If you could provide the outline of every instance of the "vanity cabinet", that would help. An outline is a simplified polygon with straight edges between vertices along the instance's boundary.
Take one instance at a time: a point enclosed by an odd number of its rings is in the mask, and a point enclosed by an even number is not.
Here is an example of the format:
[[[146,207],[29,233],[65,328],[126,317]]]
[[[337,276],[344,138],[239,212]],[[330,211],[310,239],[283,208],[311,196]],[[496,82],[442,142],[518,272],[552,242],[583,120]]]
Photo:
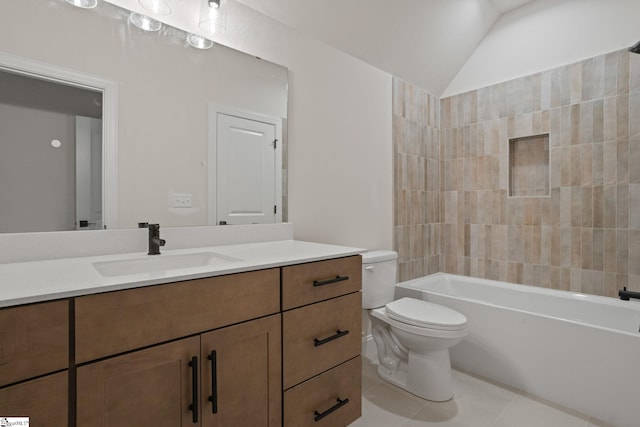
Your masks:
[[[69,304],[67,300],[57,301],[0,309],[0,386],[0,416],[25,416],[30,418],[31,425],[48,426],[66,426],[68,417],[68,389],[69,341]]]
[[[274,427],[280,425],[280,316],[279,314],[122,355],[79,367],[77,371],[77,426],[147,425],[172,427],[181,426],[237,426],[244,425]]]
[[[83,363],[77,369],[77,425],[82,427],[121,425],[185,426],[219,426],[242,425],[273,427],[281,425],[281,329],[279,268],[114,292],[77,298],[75,303],[76,325],[76,363]]]
[[[361,256],[353,256],[339,259],[290,266],[282,268],[283,310],[283,363],[284,423],[285,427],[318,426],[346,426],[361,416],[361,291]]]
[[[32,425],[62,427],[152,426],[257,427],[345,426],[357,419],[361,412],[361,256],[339,258],[267,269],[87,295],[56,301],[0,309],[0,416],[29,416]]]

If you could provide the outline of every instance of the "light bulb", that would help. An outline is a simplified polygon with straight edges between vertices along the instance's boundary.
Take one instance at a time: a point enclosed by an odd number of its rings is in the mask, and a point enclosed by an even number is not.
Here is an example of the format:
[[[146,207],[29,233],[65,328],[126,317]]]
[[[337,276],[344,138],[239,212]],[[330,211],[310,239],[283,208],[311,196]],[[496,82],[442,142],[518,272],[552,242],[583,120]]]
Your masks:
[[[138,3],[146,10],[154,14],[159,15],[167,15],[171,14],[172,10],[167,0],[138,0]]]
[[[210,1],[210,0],[201,1],[200,17],[198,25],[199,29],[203,32],[210,35],[219,35],[225,33],[226,21],[226,17],[225,8],[219,6],[221,4],[221,0]],[[217,7],[211,5],[213,5],[219,5]]]
[[[81,8],[93,8],[97,6],[97,0],[66,0],[68,3]]]
[[[132,12],[129,19],[132,24],[141,29],[147,31],[158,31],[163,25],[158,21],[154,20],[147,16],[134,12]]]
[[[213,46],[213,42],[201,36],[194,34],[188,34],[187,37],[187,42],[192,46],[199,49],[208,49],[212,47]]]

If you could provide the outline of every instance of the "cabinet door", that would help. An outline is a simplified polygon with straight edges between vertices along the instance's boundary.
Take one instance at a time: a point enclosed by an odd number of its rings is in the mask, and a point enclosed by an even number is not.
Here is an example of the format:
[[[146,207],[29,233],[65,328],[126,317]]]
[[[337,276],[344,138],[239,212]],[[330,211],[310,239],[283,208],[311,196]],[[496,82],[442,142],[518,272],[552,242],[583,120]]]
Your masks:
[[[275,427],[281,425],[281,337],[280,314],[221,329],[202,335],[202,416],[203,426],[230,427],[244,426],[259,427]]]
[[[60,427],[67,426],[68,408],[68,375],[65,371],[60,373],[50,375],[6,388],[0,390],[0,416],[9,416],[29,417],[30,425],[45,427]]]
[[[157,346],[83,366],[77,369],[77,425],[82,427],[103,426],[136,426],[173,427],[194,425],[193,414],[189,407],[193,404],[194,393],[193,368],[189,363],[200,354],[200,337],[192,337],[167,344]],[[195,385],[197,403],[199,392],[199,382],[196,378]]]

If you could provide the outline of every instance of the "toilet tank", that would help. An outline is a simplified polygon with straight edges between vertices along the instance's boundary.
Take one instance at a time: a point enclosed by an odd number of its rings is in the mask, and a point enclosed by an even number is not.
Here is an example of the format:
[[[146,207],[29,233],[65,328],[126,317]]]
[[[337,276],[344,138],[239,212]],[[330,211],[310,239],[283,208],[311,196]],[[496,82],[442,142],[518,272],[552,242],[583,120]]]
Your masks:
[[[397,261],[397,253],[393,251],[373,251],[362,254],[362,281],[363,309],[369,309],[381,307],[394,300],[394,294],[396,281]]]

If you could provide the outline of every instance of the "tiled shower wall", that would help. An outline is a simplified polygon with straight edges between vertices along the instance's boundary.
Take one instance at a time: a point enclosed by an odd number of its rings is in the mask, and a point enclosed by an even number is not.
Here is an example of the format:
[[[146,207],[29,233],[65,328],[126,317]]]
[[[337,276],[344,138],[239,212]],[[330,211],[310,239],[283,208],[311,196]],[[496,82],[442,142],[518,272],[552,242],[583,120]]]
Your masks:
[[[640,291],[640,56],[620,51],[440,100],[440,125],[425,123],[421,112],[432,97],[402,82],[394,82],[394,129],[396,212],[395,245],[400,254],[400,281],[440,271],[615,297],[622,285]],[[509,140],[549,133],[549,196],[509,197]],[[434,140],[424,141],[425,147],[416,146],[422,139],[406,131],[423,127],[439,135],[440,151],[435,153]],[[425,227],[436,230],[437,242],[412,233]],[[426,195],[420,198],[422,166],[418,159],[430,160],[424,173]],[[439,208],[439,215],[424,216],[435,207]],[[439,202],[435,201],[436,181],[439,186]],[[420,270],[419,260],[428,260]],[[439,258],[439,269],[433,267]],[[439,167],[433,164],[439,158]]]
[[[440,268],[440,147],[439,140],[440,104],[438,98],[410,84],[394,79],[393,90],[394,192],[394,248],[398,253],[398,280],[406,280],[438,272]]]

